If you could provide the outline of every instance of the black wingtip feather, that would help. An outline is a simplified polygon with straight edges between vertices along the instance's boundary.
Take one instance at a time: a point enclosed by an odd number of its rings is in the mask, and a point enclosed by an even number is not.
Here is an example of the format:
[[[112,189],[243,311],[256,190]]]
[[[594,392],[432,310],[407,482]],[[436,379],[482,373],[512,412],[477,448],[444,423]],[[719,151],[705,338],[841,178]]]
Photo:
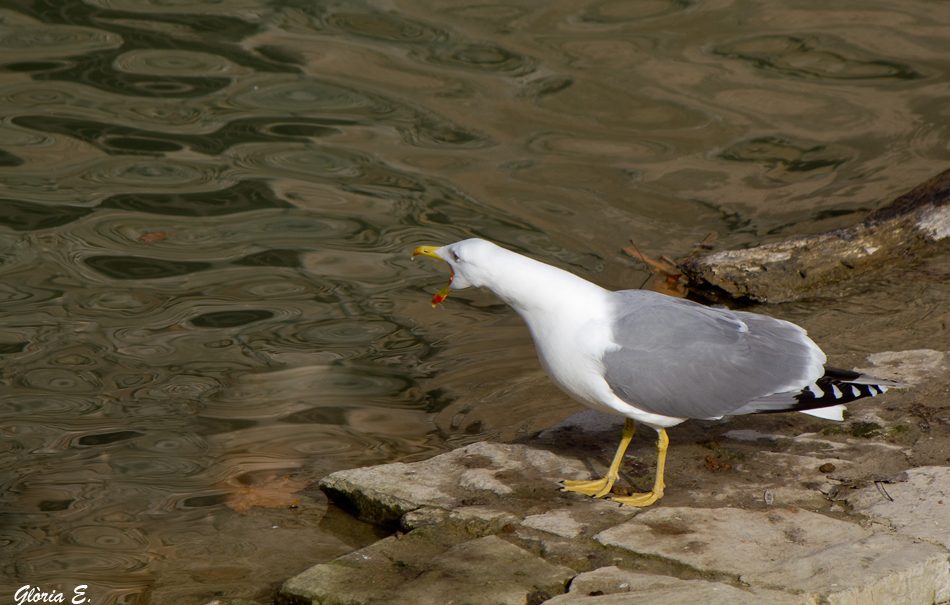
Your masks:
[[[846,404],[867,397],[872,397],[884,393],[888,388],[904,386],[896,382],[885,379],[879,379],[848,370],[825,366],[825,374],[814,383],[822,394],[818,397],[810,390],[804,389],[793,396],[794,403],[781,409],[758,409],[756,413],[774,413],[792,411],[804,411],[829,407],[842,404]],[[860,379],[862,382],[851,382]],[[877,380],[878,384],[872,382]]]

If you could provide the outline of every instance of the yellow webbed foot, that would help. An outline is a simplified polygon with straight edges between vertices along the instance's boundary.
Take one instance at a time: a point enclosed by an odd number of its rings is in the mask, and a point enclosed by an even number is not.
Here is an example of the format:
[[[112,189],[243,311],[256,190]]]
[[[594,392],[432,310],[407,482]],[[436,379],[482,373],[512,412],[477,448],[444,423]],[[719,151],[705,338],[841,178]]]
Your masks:
[[[566,491],[582,493],[597,498],[602,497],[608,493],[612,487],[614,481],[606,478],[590,481],[562,481],[562,491]]]
[[[656,475],[653,489],[649,492],[626,496],[613,497],[609,500],[622,504],[620,505],[643,507],[648,506],[654,503],[663,496],[665,487],[664,475],[665,465],[665,460],[669,442],[665,429],[658,429],[658,441],[657,446],[658,450]]]
[[[628,506],[645,507],[654,503],[663,496],[662,492],[658,493],[654,491],[643,493],[641,493],[629,496],[618,496],[610,498],[611,501],[620,503],[623,506]]]
[[[607,495],[619,477],[619,469],[625,452],[634,434],[635,427],[634,420],[626,419],[620,443],[612,462],[603,479],[590,481],[562,481],[562,491],[579,492],[597,498]]]

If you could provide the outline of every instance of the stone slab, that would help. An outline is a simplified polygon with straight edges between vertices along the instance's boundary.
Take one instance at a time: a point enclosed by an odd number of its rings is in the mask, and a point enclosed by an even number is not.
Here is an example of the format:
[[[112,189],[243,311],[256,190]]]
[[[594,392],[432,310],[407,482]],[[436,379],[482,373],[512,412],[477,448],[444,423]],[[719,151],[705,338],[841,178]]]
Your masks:
[[[472,605],[522,605],[529,601],[540,602],[565,591],[567,584],[576,574],[573,570],[552,564],[495,536],[488,536],[460,544],[448,550],[433,564],[432,568],[394,594],[375,602],[411,605],[442,605],[449,603]]]
[[[399,588],[410,578],[419,576],[427,567],[429,561],[437,558],[456,542],[452,540],[446,541],[423,530],[418,530],[400,537],[392,536],[324,564],[316,565],[286,581],[281,588],[277,601],[282,605],[337,605],[343,603],[358,605],[372,603],[375,596],[388,593]]]
[[[816,601],[830,605],[860,605],[875,604],[928,605],[947,602],[950,597],[950,566],[947,552],[930,544],[907,541],[889,534],[878,534],[857,542],[844,543],[803,557],[780,562],[769,571],[742,575],[741,579],[754,585],[781,586],[800,590],[813,597]]]
[[[544,605],[653,605],[657,603],[694,603],[706,605],[815,605],[811,598],[785,594],[778,591],[741,589],[723,583],[698,580],[684,580],[671,577],[640,573],[611,566],[580,574],[571,583],[569,592],[546,601]]]
[[[604,545],[677,562],[701,572],[732,575],[742,582],[758,588],[798,591],[816,601],[833,605],[859,605],[865,603],[899,603],[909,605],[928,605],[950,599],[950,569],[947,550],[930,544],[915,542],[887,533],[875,535],[858,525],[797,509],[779,509],[762,512],[731,509],[703,509],[671,508],[650,510],[623,524],[600,533],[595,538]]]
[[[893,380],[912,386],[927,382],[938,382],[945,385],[946,378],[950,372],[948,368],[947,353],[930,349],[918,349],[901,351],[888,351],[871,354],[866,360],[871,363],[871,367],[855,368],[855,371]]]
[[[806,507],[812,509],[820,507],[825,501],[824,493],[832,487],[827,474],[819,470],[822,465],[831,464],[839,472],[852,466],[853,462],[837,458],[795,455],[781,452],[760,451],[753,456],[755,460],[766,463],[779,477],[772,479],[768,490],[771,495],[771,503],[778,507]]]
[[[525,445],[477,443],[420,463],[387,465],[334,473],[320,485],[330,496],[374,523],[396,523],[406,532],[326,564],[316,566],[287,582],[277,601],[280,605],[473,604],[506,603],[604,605],[666,602],[855,605],[874,602],[919,605],[950,602],[950,537],[940,529],[950,526],[950,468],[934,467],[910,470],[908,482],[886,485],[894,501],[886,500],[874,486],[853,494],[849,502],[861,513],[881,523],[867,525],[834,518],[781,504],[807,491],[804,486],[767,484],[775,504],[757,511],[734,508],[619,507],[614,503],[558,491],[560,479],[589,477],[588,469],[579,461]],[[838,457],[842,453],[829,447],[834,457],[815,457],[783,452],[757,452],[754,459],[766,461],[768,467],[816,485],[831,476],[817,469],[827,462],[852,471],[855,463]],[[604,567],[575,577],[569,593],[558,596],[577,571],[612,564],[638,568],[637,572]],[[729,439],[761,439],[770,435],[750,431],[730,433]],[[610,425],[610,420],[589,414],[579,419],[595,426]],[[702,575],[702,579],[678,579],[682,573]],[[821,438],[805,435],[791,441]]]
[[[523,526],[567,538],[590,537],[591,533],[633,517],[641,511],[635,507],[619,507],[617,503],[602,499],[584,499],[544,513],[526,516],[521,522]]]
[[[530,600],[539,603],[565,591],[567,584],[576,574],[573,570],[552,564],[495,536],[488,536],[447,546],[447,542],[419,530],[398,538],[390,538],[325,564],[317,565],[287,581],[282,587],[276,603],[287,605],[441,605],[448,603],[472,605],[523,605]]]
[[[867,487],[850,496],[847,500],[854,510],[890,524],[901,534],[940,545],[950,550],[950,467],[929,466],[906,470],[907,482],[890,483],[883,486],[883,492],[876,486]],[[892,499],[886,498],[885,493]]]
[[[562,537],[571,538],[575,538],[579,536],[585,527],[575,520],[568,510],[556,510],[541,514],[527,516],[523,521],[523,525],[541,531],[545,531]]]
[[[803,557],[835,545],[868,537],[870,532],[856,525],[799,509],[777,509],[766,512],[759,512],[729,508],[707,509],[675,508],[660,508],[646,511],[629,521],[600,533],[594,538],[601,544],[630,551],[638,554],[655,556],[674,561],[705,573],[715,573],[739,576],[767,572],[780,562]]]
[[[587,478],[589,474],[582,462],[523,445],[480,442],[413,464],[397,463],[337,472],[320,481],[320,488],[338,504],[353,511],[364,521],[382,525],[392,525],[407,513],[425,507],[453,510],[474,497],[485,496],[496,499],[518,496],[519,485],[530,483],[548,484],[552,493],[557,493],[556,483],[562,480]]]

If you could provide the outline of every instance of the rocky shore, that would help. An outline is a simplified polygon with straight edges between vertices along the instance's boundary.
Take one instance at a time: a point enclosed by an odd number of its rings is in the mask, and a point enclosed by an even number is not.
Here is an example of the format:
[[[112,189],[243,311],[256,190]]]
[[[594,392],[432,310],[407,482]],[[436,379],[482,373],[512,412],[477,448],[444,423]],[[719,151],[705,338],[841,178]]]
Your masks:
[[[796,415],[761,416],[688,423],[673,429],[666,497],[650,508],[633,508],[558,490],[558,481],[600,475],[618,439],[621,420],[587,410],[519,443],[475,443],[422,462],[389,464],[332,473],[319,484],[331,499],[363,520],[392,528],[392,536],[327,563],[316,565],[284,583],[276,600],[280,605],[433,604],[603,605],[653,603],[859,605],[870,603],[913,605],[950,603],[950,409],[947,402],[948,356],[943,352],[924,350],[873,355],[866,370],[910,384],[910,388],[859,401],[844,424]],[[653,445],[645,435],[632,445],[623,473],[629,484],[650,483]],[[218,599],[212,604],[248,604]]]
[[[693,289],[705,293],[712,301],[721,298],[777,303],[820,297],[842,296],[892,275],[919,268],[922,262],[934,257],[945,264],[950,244],[950,170],[947,170],[867,216],[863,222],[830,232],[788,239],[743,250],[730,250],[686,259],[680,267]]]
[[[476,442],[422,462],[390,464],[331,473],[319,487],[336,504],[366,522],[389,528],[393,535],[286,580],[275,599],[277,605],[627,605],[654,603],[850,605],[880,604],[923,605],[950,604],[950,358],[944,351],[918,349],[873,354],[859,371],[902,382],[909,387],[852,403],[843,424],[797,414],[734,417],[715,421],[689,421],[670,430],[666,497],[647,509],[634,508],[559,490],[559,481],[601,477],[618,442],[623,419],[587,410],[551,428],[507,443]],[[716,297],[775,302],[858,293],[889,276],[894,299],[889,321],[901,324],[907,341],[914,330],[947,330],[944,319],[914,316],[914,291],[907,284],[944,282],[949,274],[950,170],[870,215],[863,223],[825,234],[691,259],[681,266],[691,285]],[[653,431],[640,431],[628,450],[619,490],[646,491],[652,479],[656,454]],[[546,381],[525,376],[516,395],[528,397]],[[218,599],[207,605],[257,605],[249,601]],[[504,405],[504,401],[482,400],[477,407]]]

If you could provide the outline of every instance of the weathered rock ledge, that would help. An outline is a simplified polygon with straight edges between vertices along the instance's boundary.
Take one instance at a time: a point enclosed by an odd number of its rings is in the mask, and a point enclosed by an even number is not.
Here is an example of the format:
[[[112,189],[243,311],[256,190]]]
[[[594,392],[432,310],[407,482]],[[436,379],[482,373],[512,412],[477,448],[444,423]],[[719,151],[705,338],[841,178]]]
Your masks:
[[[789,239],[744,250],[725,251],[688,259],[679,265],[693,289],[727,293],[731,297],[771,303],[787,302],[804,298],[835,296],[868,280],[879,281],[890,274],[907,270],[924,259],[937,255],[946,256],[950,247],[950,171],[949,169],[871,214],[861,223],[826,233]]]
[[[395,534],[368,547],[311,568],[285,582],[275,602],[281,605],[502,605],[628,605],[654,603],[852,605],[879,604],[925,605],[950,603],[950,464],[944,445],[950,435],[949,407],[922,408],[920,400],[945,403],[948,354],[929,350],[879,354],[868,359],[875,372],[916,385],[913,391],[893,391],[853,407],[853,417],[845,423],[794,425],[789,417],[817,422],[804,416],[743,417],[692,427],[687,423],[672,430],[667,496],[652,508],[638,509],[559,490],[559,481],[599,475],[617,442],[621,420],[587,410],[521,443],[475,443],[422,462],[391,464],[332,473],[320,485],[333,500],[366,521],[391,527]],[[650,483],[652,470],[636,458],[649,459],[653,434],[635,438],[630,464],[623,466],[627,481]],[[915,468],[914,459],[931,461]]]
[[[907,407],[906,394],[870,403],[847,427],[816,433],[782,435],[741,428],[718,432],[718,451],[746,448],[745,454],[733,456],[734,472],[704,486],[682,484],[683,476],[669,482],[668,496],[653,508],[636,509],[559,490],[558,481],[600,474],[605,456],[581,457],[561,451],[597,443],[607,456],[618,438],[619,420],[587,410],[521,444],[476,443],[416,464],[399,463],[332,473],[320,485],[332,499],[364,520],[396,529],[395,535],[328,563],[315,566],[284,583],[277,602],[286,605],[442,604],[599,605],[654,603],[853,605],[871,603],[913,605],[950,603],[950,466],[923,466],[881,475],[883,459],[906,460],[915,454],[892,439],[854,438],[872,417],[882,434],[907,435],[907,419],[883,420],[884,411]],[[928,389],[924,374],[938,390],[947,371],[947,355],[931,350],[873,356],[874,372],[916,383],[918,393]],[[754,494],[740,504],[722,504],[728,494]],[[917,441],[943,435],[921,433]],[[720,493],[708,494],[710,486],[720,486]],[[675,436],[671,456],[678,456]]]
[[[331,474],[321,485],[335,499],[373,522],[398,523],[400,532],[369,547],[313,568],[285,582],[278,602],[286,604],[513,604],[591,605],[663,602],[813,604],[901,603],[926,605],[950,601],[950,467],[923,467],[907,471],[908,481],[887,486],[888,501],[874,485],[855,492],[847,501],[869,518],[838,519],[792,506],[767,509],[661,507],[640,510],[558,491],[557,479],[587,475],[584,466],[575,460],[519,444],[495,444],[482,442],[415,464],[394,464]]]

